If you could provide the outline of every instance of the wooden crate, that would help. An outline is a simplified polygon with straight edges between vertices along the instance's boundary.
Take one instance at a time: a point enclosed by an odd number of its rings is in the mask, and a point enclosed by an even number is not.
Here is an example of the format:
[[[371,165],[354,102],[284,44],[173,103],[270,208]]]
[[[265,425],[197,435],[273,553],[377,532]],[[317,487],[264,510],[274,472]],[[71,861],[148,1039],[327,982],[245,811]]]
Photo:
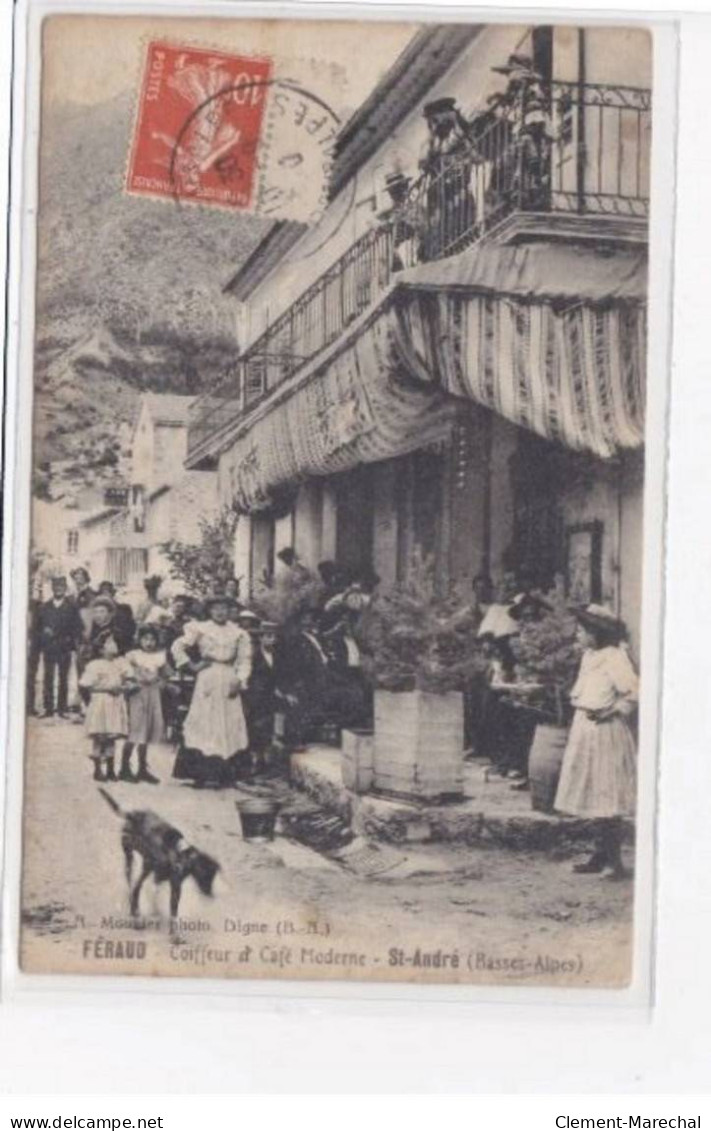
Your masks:
[[[374,743],[372,731],[343,729],[342,734],[342,751],[341,764],[343,783],[346,788],[360,794],[368,792],[371,788],[373,783],[373,751]]]
[[[375,733],[373,767],[373,785],[376,790],[401,796],[427,800],[461,796],[463,789],[464,714],[462,693],[456,692],[441,694],[418,691],[396,693],[379,690],[375,694]]]

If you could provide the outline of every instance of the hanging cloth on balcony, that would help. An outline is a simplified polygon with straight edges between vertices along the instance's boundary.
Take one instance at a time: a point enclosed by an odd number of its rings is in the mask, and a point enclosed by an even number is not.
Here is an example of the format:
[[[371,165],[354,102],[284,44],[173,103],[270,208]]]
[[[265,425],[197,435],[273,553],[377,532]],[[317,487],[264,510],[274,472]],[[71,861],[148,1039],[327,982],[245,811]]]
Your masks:
[[[605,459],[643,443],[646,316],[644,301],[647,268],[642,252],[610,254],[544,244],[518,248],[481,245],[451,259],[419,266],[402,277],[397,291],[397,349],[412,375],[420,381],[432,383],[454,395],[471,398],[517,425],[576,450],[585,450]]]
[[[355,331],[341,348],[331,352],[294,384],[287,383],[279,398],[252,421],[247,432],[233,444],[220,461],[220,497],[234,500],[239,510],[252,512],[272,506],[277,490],[310,477],[338,473],[362,464],[395,457],[444,438],[451,427],[455,403],[440,388],[413,381],[398,363],[395,347],[395,321],[393,309],[381,309]]]

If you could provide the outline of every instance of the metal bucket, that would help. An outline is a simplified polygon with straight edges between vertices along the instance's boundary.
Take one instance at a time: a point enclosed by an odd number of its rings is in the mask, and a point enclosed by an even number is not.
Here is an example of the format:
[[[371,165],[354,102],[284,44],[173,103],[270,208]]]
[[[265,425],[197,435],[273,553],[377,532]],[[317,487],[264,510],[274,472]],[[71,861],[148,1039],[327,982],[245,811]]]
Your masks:
[[[235,802],[240,818],[243,837],[245,841],[262,843],[272,841],[274,837],[276,819],[281,806],[279,802],[266,798],[253,798]]]

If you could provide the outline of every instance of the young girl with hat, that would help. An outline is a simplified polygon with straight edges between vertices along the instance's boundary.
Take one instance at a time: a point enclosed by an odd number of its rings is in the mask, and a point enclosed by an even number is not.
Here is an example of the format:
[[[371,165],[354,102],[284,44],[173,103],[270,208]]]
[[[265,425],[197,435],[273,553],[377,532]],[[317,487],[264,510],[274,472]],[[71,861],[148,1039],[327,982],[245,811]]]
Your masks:
[[[637,706],[638,679],[626,650],[622,645],[626,628],[608,608],[593,604],[577,611],[578,639],[584,650],[578,676],[570,696],[575,712],[564,755],[555,804],[556,810],[597,821],[599,829],[595,851],[588,861],[573,867],[579,873],[608,873],[610,879],[621,879],[626,875],[621,858],[622,818],[634,815],[636,798],[636,766],[635,743],[629,721]]]

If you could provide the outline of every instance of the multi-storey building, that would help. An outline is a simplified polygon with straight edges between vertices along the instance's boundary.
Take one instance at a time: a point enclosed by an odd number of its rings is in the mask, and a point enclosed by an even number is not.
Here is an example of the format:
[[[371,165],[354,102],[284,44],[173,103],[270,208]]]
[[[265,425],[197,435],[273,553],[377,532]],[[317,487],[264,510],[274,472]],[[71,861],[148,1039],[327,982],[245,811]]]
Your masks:
[[[562,573],[572,600],[605,600],[627,619],[636,646],[640,602],[647,235],[651,114],[651,41],[643,31],[593,28],[449,25],[424,27],[338,135],[329,205],[316,225],[277,223],[227,286],[238,305],[240,353],[231,376],[192,406],[186,467],[217,471],[220,500],[241,510],[235,549],[237,573],[254,579],[272,571],[277,550],[292,544],[307,565],[329,558],[376,570],[385,585],[405,577],[415,549],[434,558],[440,583],[469,587],[474,576],[519,567],[545,588]]]

